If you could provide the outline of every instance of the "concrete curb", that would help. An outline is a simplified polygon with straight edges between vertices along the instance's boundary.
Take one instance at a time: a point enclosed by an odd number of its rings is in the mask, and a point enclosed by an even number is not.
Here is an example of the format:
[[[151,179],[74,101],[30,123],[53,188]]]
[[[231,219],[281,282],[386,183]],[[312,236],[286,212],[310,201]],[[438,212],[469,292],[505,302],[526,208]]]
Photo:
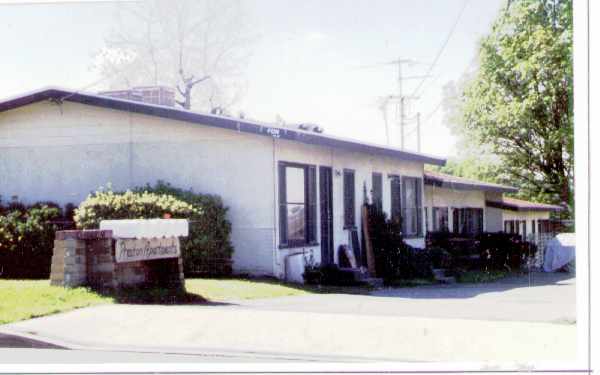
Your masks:
[[[33,334],[10,329],[0,328],[0,333],[9,335],[18,336],[24,339],[42,342],[69,350],[78,350],[112,352],[148,353],[216,357],[247,358],[252,358],[296,361],[315,362],[398,362],[398,359],[384,358],[341,356],[321,356],[296,353],[263,351],[237,350],[231,350],[225,351],[221,349],[209,348],[163,347],[155,346],[128,346],[118,345],[107,347],[99,344],[68,341],[55,337]],[[407,360],[401,362],[415,363],[415,361]]]

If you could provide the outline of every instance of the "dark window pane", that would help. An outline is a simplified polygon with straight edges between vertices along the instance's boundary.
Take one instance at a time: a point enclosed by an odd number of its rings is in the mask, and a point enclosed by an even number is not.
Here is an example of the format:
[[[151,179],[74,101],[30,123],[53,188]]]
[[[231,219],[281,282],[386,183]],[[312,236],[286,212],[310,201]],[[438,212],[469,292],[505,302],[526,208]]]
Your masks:
[[[343,178],[344,192],[344,226],[347,228],[355,226],[355,189],[354,172],[350,170],[344,170]]]
[[[307,168],[307,177],[308,209],[306,217],[307,217],[307,238],[306,236],[308,242],[312,242],[316,241],[316,235],[317,237],[316,228],[317,205],[316,198],[317,200],[316,183],[316,169],[313,165]]]
[[[404,235],[413,236],[418,234],[418,219],[417,215],[418,213],[416,208],[405,208],[403,217],[404,229]]]
[[[281,164],[279,166],[279,217],[280,239],[280,244],[287,244],[287,226],[286,191],[286,180],[285,176],[286,169],[285,165]]]
[[[416,180],[411,178],[405,178],[405,186],[404,184],[405,192],[405,196],[406,208],[408,209],[412,209],[416,207],[416,188],[415,186]]]
[[[420,187],[421,179],[413,177],[402,177],[402,191],[403,219],[403,231],[405,236],[416,236],[421,234],[421,223],[422,215],[421,208]]]
[[[457,208],[453,208],[452,212],[453,216],[453,232],[455,233],[459,233],[459,211]]]
[[[378,173],[373,173],[372,178],[372,202],[375,207],[380,211],[382,210],[382,194],[383,196],[382,187],[382,175]]]
[[[436,231],[448,230],[448,208],[446,207],[434,207],[433,210],[434,214],[433,215],[434,222],[433,220],[433,230]]]
[[[400,180],[399,176],[392,176],[390,181],[391,201],[391,216],[393,220],[400,220],[401,214],[401,189]]]

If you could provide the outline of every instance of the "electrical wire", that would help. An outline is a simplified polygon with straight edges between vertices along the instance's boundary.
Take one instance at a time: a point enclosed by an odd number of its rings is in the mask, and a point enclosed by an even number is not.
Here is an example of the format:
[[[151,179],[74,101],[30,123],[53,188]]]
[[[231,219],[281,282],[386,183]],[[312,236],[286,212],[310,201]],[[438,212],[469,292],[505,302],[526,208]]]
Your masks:
[[[445,40],[443,44],[439,50],[434,60],[430,66],[425,76],[430,75],[442,54],[446,47],[454,32],[469,1],[470,0],[465,0],[461,9]],[[419,84],[415,89],[411,95],[412,96],[416,96],[416,94],[422,86],[425,81],[426,81],[427,77],[424,77]]]

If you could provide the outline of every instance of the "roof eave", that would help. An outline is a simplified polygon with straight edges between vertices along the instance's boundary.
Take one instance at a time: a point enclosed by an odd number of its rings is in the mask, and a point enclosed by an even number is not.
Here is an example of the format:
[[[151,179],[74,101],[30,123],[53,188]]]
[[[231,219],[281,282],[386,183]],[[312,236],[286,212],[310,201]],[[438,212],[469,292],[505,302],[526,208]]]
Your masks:
[[[506,202],[486,201],[486,206],[514,211],[526,212],[530,211],[541,212],[551,211],[552,212],[558,212],[563,210],[563,208],[558,206],[545,207],[533,206],[525,207],[519,206],[515,204],[511,204]]]
[[[455,182],[450,182],[435,178],[427,177],[425,179],[425,184],[453,190],[473,190],[489,192],[513,193],[518,191],[518,189],[512,187],[504,186],[495,186],[474,184]]]

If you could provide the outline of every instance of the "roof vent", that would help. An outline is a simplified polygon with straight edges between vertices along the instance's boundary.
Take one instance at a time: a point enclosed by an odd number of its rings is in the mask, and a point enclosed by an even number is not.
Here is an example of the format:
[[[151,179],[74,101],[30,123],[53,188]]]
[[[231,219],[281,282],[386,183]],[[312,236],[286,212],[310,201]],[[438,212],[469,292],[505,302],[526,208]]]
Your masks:
[[[315,124],[306,123],[302,123],[297,126],[299,130],[300,129],[306,131],[311,131],[317,133],[323,133],[324,129],[321,127]]]

